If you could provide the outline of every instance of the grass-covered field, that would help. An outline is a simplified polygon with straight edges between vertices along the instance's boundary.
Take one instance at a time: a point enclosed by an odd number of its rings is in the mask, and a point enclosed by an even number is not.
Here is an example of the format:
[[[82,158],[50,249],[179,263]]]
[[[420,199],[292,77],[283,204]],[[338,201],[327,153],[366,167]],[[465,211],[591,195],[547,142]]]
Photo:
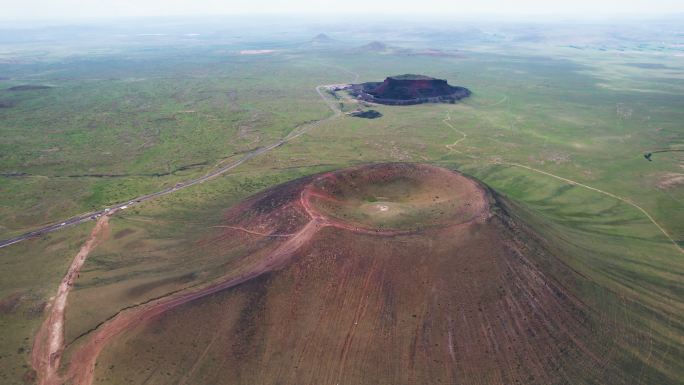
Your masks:
[[[349,48],[375,40],[369,33],[339,34],[337,43],[311,44],[307,33],[250,40],[246,37],[191,44],[170,38],[161,42],[142,39],[103,51],[62,45],[26,48],[20,44],[3,46],[0,58],[0,158],[0,238],[6,238],[73,215],[131,199],[205,173],[251,149],[271,144],[302,124],[332,115],[315,90],[315,85],[363,81],[380,81],[391,74],[418,73],[445,79],[473,90],[473,96],[455,105],[373,106],[383,117],[374,120],[344,116],[324,122],[291,142],[253,159],[221,177],[132,208],[111,218],[111,236],[91,254],[70,296],[67,311],[67,345],[121,309],[218,276],[229,257],[195,247],[214,232],[226,208],[253,193],[294,178],[356,164],[389,161],[424,162],[454,168],[478,178],[540,219],[542,232],[564,243],[550,245],[568,257],[563,262],[596,284],[576,287],[582,298],[623,328],[631,343],[620,347],[635,358],[634,377],[644,384],[684,377],[684,196],[684,152],[655,153],[649,162],[642,154],[661,149],[684,150],[684,52],[674,44],[636,41],[571,44],[551,39],[533,42],[495,37],[474,39],[444,34],[379,33],[387,42],[407,49],[377,52]],[[30,342],[41,321],[39,306],[50,298],[90,227],[81,225],[0,250],[0,378],[4,384],[21,383],[30,368]],[[51,88],[11,91],[11,86],[48,84]],[[437,47],[454,55],[426,55],[419,50]],[[272,54],[239,54],[245,49],[276,49]],[[346,112],[357,107],[338,94]],[[553,175],[598,189],[604,193],[560,180]],[[679,246],[675,245],[639,208],[645,211]],[[162,372],[176,361],[156,362]]]

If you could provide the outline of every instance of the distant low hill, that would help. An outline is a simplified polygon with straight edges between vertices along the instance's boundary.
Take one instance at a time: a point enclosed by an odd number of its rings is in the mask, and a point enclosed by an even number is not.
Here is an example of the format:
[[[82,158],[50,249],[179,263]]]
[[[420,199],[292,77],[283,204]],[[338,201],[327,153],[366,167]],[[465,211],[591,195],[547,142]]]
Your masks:
[[[388,50],[389,46],[386,44],[382,42],[378,41],[374,41],[367,44],[361,46],[356,49],[360,51],[375,52],[383,52]]]
[[[337,41],[324,33],[321,33],[312,38],[311,42],[318,43],[331,43]]]
[[[17,85],[19,86],[14,86],[7,89],[7,90],[12,91],[24,91],[37,90],[48,89],[53,88],[53,87],[45,85]]]
[[[301,43],[299,48],[306,49],[338,49],[342,46],[346,47],[349,45],[344,42],[334,38],[325,33],[319,33],[308,40]]]
[[[409,48],[396,46],[380,41],[372,41],[368,43],[354,48],[351,51],[358,53],[371,53],[395,55],[416,56],[454,57],[464,57],[462,53],[455,51],[446,51],[434,48]]]

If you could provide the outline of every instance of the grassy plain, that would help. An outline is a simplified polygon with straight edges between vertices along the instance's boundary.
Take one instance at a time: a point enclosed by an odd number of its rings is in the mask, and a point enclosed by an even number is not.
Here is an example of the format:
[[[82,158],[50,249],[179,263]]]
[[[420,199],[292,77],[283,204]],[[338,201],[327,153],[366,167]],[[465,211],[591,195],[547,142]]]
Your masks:
[[[459,50],[456,56],[436,56],[363,52],[333,47],[273,43],[284,50],[264,55],[239,55],[239,49],[269,49],[273,46],[228,44],[127,47],[114,53],[34,57],[19,51],[2,54],[22,61],[4,60],[0,66],[0,100],[13,106],[0,110],[0,234],[4,238],[85,211],[121,202],[201,174],[247,150],[272,143],[300,124],[332,114],[313,89],[316,85],[351,81],[357,72],[361,81],[378,81],[389,75],[421,72],[473,90],[473,97],[454,105],[372,106],[384,116],[371,120],[345,116],[326,122],[288,144],[250,161],[222,177],[122,212],[112,219],[112,236],[92,254],[69,300],[66,342],[70,343],[121,309],[203,281],[217,274],[231,255],[201,254],[196,245],[214,232],[226,208],[257,191],[303,175],[369,162],[394,161],[426,162],[458,169],[480,179],[517,203],[542,230],[566,258],[564,262],[597,284],[575,287],[585,300],[623,326],[633,343],[616,347],[632,354],[635,383],[666,383],[684,376],[684,284],[683,255],[640,210],[622,201],[513,164],[520,164],[616,194],[646,210],[680,246],[684,246],[684,185],[676,182],[684,172],[684,152],[655,154],[652,163],[643,158],[644,152],[664,148],[684,149],[684,59],[680,52],[645,48],[627,44],[624,49],[544,43],[464,43],[460,41],[411,41],[396,38],[395,45]],[[15,293],[33,293],[7,312],[0,313],[2,348],[0,367],[4,383],[20,383],[27,370],[29,342],[41,319],[24,312],[49,297],[90,228],[82,226],[0,250],[0,302],[10,300]],[[158,359],[173,349],[174,340],[139,354],[164,374],[185,357],[199,355],[210,334],[187,327],[189,344],[172,359]],[[54,88],[18,92],[7,89],[21,84],[47,84]],[[113,353],[101,368],[119,364]],[[197,321],[190,314],[179,322]]]

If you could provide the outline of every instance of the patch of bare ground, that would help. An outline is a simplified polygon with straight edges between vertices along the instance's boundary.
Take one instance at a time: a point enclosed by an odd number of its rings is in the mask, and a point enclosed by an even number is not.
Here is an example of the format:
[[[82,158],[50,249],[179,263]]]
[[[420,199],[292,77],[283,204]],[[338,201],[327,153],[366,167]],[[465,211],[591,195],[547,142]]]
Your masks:
[[[224,224],[197,247],[228,251],[254,244],[251,252],[229,262],[229,273],[222,278],[121,311],[86,337],[74,350],[64,380],[71,384],[89,385],[101,374],[115,379],[144,368],[127,367],[117,374],[115,365],[94,365],[105,348],[110,359],[130,357],[129,349],[138,340],[161,344],[199,326],[218,322],[210,341],[175,379],[185,383],[240,384],[478,384],[631,383],[617,363],[614,336],[620,336],[609,321],[601,319],[566,287],[547,274],[538,263],[551,264],[558,260],[522,221],[510,215],[512,205],[478,182],[459,173],[428,165],[406,164],[383,164],[357,167],[312,176],[274,187],[228,210]],[[193,313],[193,324],[162,321],[199,308],[182,306],[189,303],[201,304],[209,295],[221,308],[220,322],[202,313]],[[405,227],[387,214],[396,209],[419,225]],[[584,279],[561,264],[553,268],[571,277],[563,282]],[[148,380],[169,383],[171,373]],[[113,338],[131,342],[108,347]]]
[[[113,236],[114,239],[120,239],[132,234],[135,233],[135,230],[126,228],[128,229],[123,229],[115,233]]]
[[[571,161],[571,158],[569,154],[561,152],[543,151],[536,157],[531,155],[528,159],[532,162],[542,165],[549,163],[553,163],[559,165],[567,163]]]
[[[668,189],[676,187],[684,184],[684,174],[678,173],[664,173],[659,179],[657,183],[657,187],[661,189]]]
[[[4,297],[0,299],[0,315],[14,313],[20,304],[23,297],[23,293],[19,292],[15,292]]]
[[[240,51],[240,55],[259,55],[268,54],[276,52],[276,50],[268,49],[262,49],[260,50],[242,50]]]

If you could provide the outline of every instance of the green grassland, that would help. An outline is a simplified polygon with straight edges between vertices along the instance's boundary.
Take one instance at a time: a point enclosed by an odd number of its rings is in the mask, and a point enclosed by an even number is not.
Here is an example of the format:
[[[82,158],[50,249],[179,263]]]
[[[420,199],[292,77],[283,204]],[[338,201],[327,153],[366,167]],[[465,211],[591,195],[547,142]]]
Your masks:
[[[0,174],[26,173],[22,176],[0,176],[0,234],[3,238],[80,213],[127,200],[202,174],[248,150],[274,142],[302,124],[332,115],[315,91],[315,85],[352,81],[356,72],[362,81],[378,81],[389,75],[421,72],[473,90],[473,96],[459,103],[406,106],[372,106],[384,116],[370,120],[344,116],[325,122],[285,145],[253,159],[221,177],[126,210],[111,219],[112,233],[90,256],[68,302],[66,340],[70,344],[121,309],[217,277],[231,256],[201,245],[214,234],[226,208],[256,192],[294,178],[361,163],[391,161],[427,162],[457,169],[478,178],[519,205],[549,239],[563,240],[552,245],[566,258],[562,261],[591,280],[589,285],[560,275],[555,278],[574,288],[593,308],[604,309],[606,322],[623,331],[629,343],[614,346],[626,369],[643,383],[673,383],[684,375],[684,254],[636,207],[606,195],[510,163],[520,164],[594,187],[633,202],[650,214],[680,246],[684,246],[684,184],[668,183],[684,173],[684,152],[658,153],[649,163],[642,153],[661,148],[684,148],[684,58],[670,53],[580,49],[556,45],[492,46],[447,44],[444,48],[460,49],[460,55],[441,57],[293,47],[269,55],[239,55],[235,46],[129,48],[114,54],[26,60],[27,64],[0,64],[9,79],[0,80],[0,101],[10,101],[14,107],[0,109]],[[30,367],[28,349],[41,318],[28,311],[49,298],[91,227],[85,224],[0,250],[0,301],[22,292],[20,304],[0,314],[0,371],[3,383],[18,383]],[[181,337],[184,352],[161,362],[155,352],[173,351],[173,341],[158,340],[153,352],[136,352],[160,373],[175,373],[181,360],[199,355],[217,325],[211,324],[203,331],[191,328]],[[96,372],[111,383],[120,383],[105,368],[127,363],[115,355],[123,341],[106,350]],[[19,84],[48,84],[54,88],[15,92],[6,89]],[[193,308],[177,322],[192,322]],[[342,99],[347,112],[357,105]],[[140,373],[133,382],[140,383],[149,373]],[[664,68],[642,64],[663,63]]]
[[[92,228],[88,223],[73,228],[65,229],[61,232],[24,242],[2,252],[0,287],[0,365],[0,382],[8,384],[22,384],[24,376],[31,372],[30,354],[34,335],[43,321],[44,309],[50,298],[54,296],[56,289],[69,265]]]

